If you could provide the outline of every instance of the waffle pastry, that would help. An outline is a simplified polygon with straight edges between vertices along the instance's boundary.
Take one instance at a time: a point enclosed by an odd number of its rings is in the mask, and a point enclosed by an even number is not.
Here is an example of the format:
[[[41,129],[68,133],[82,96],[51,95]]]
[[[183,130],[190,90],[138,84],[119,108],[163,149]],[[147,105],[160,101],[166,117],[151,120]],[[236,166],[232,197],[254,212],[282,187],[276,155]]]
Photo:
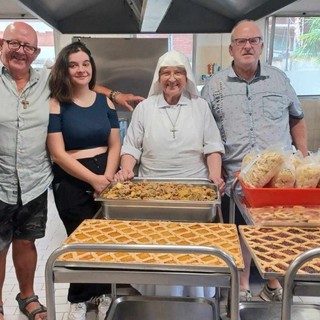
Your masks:
[[[92,220],[86,220],[66,239],[65,244],[76,243],[94,243],[117,244],[151,244],[184,245],[215,246],[222,249],[234,258],[238,267],[243,269],[243,262],[236,227],[230,224],[200,223],[189,223],[158,221]],[[207,267],[223,267],[227,265],[224,262],[215,256],[202,254],[180,254],[158,253],[107,252],[71,252],[61,256],[58,260],[67,261],[84,261],[110,263],[148,264],[196,266]]]
[[[125,199],[164,200],[180,200],[203,201],[211,201],[217,199],[217,194],[214,189],[204,185],[166,182],[151,182],[145,181],[137,182],[128,181],[121,183],[119,182],[115,184],[110,188],[107,189],[99,196],[104,199]]]
[[[249,216],[250,214],[251,219],[255,225],[265,225],[263,226],[272,225],[287,225],[305,226],[309,225],[316,226],[320,226],[320,206],[300,206],[269,206],[254,208],[247,208]]]
[[[313,248],[320,246],[320,227],[269,227],[247,226],[239,226],[239,230],[259,269],[264,273],[271,273],[284,274],[292,260],[301,253]],[[304,264],[298,273],[301,274],[320,274],[320,259],[316,258]]]

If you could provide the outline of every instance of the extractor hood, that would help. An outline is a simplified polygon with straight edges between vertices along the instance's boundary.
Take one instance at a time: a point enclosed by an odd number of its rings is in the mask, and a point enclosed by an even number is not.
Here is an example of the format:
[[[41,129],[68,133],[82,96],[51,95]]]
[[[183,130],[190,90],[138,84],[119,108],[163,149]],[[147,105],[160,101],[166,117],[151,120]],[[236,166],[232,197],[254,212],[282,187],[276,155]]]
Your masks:
[[[258,20],[295,1],[291,0],[84,0],[17,0],[27,11],[43,20],[62,33],[81,34],[124,34],[147,33],[229,33],[237,21],[244,19]]]

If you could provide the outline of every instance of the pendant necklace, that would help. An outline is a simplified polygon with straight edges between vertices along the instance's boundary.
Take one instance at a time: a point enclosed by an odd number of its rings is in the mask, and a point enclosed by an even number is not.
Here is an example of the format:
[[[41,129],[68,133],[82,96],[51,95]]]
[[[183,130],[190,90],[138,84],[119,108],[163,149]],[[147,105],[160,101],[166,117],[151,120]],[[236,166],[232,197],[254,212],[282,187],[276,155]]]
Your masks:
[[[175,135],[176,131],[179,131],[176,128],[176,126],[178,119],[180,115],[181,109],[181,103],[179,106],[179,110],[176,118],[174,122],[172,120],[167,110],[167,106],[165,109],[166,114],[172,126],[172,129],[171,127],[170,132],[172,132],[173,136],[174,140],[175,139]]]
[[[29,101],[27,99],[30,93],[31,89],[31,87],[30,87],[24,92],[23,99],[21,102],[23,106],[24,109],[27,109],[29,106]]]

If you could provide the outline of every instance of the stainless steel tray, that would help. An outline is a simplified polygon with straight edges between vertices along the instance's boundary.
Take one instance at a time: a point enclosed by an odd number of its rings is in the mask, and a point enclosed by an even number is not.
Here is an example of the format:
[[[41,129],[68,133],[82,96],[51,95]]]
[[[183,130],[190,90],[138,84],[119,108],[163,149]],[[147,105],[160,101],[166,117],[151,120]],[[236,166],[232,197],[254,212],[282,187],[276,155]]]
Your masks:
[[[56,266],[70,268],[81,268],[85,269],[90,268],[103,269],[136,270],[150,271],[173,272],[191,272],[207,274],[219,273],[223,274],[228,272],[229,268],[226,266],[201,266],[195,265],[191,266],[187,265],[154,264],[132,263],[111,263],[91,261],[62,261],[58,260],[56,263]],[[238,271],[243,271],[243,267],[238,267]]]
[[[270,304],[270,302],[248,302],[244,303],[240,303],[240,319],[243,320],[281,320],[281,303],[274,303]],[[310,304],[293,304],[292,311],[291,320],[320,320],[320,305]]]
[[[216,317],[215,306],[212,300],[200,298],[180,298],[156,297],[134,296],[129,296],[125,297],[120,297],[114,301],[108,313],[106,320],[135,320],[139,319],[148,320],[175,320],[179,319],[190,320],[200,319],[205,320],[212,320],[217,319]]]
[[[153,182],[160,182],[181,183],[199,185],[204,185],[211,188],[217,192],[217,199],[212,201],[198,201],[176,200],[147,200],[131,199],[127,200],[117,199],[105,199],[100,197],[96,198],[96,201],[101,201],[103,217],[106,219],[141,220],[165,220],[176,221],[199,222],[213,222],[216,218],[218,207],[221,203],[221,198],[217,186],[213,184],[207,179],[195,179],[191,178],[187,179],[165,178],[135,178],[132,182],[140,182],[144,181]],[[112,183],[109,188],[113,186]]]

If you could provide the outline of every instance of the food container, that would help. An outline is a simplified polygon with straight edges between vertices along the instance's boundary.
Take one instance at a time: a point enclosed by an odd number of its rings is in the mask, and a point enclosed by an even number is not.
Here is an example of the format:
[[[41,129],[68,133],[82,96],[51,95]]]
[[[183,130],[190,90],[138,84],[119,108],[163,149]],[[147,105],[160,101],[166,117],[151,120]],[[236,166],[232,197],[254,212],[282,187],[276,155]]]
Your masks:
[[[217,199],[210,201],[171,200],[148,200],[130,199],[126,200],[122,199],[105,199],[100,196],[95,201],[101,201],[102,207],[102,211],[104,218],[109,219],[132,220],[159,220],[176,221],[199,222],[213,222],[216,218],[217,212],[220,208],[221,200],[217,186],[213,184],[207,179],[177,179],[173,178],[169,179],[159,178],[136,178],[131,181],[135,183],[144,181],[151,182],[161,182],[190,184],[206,186],[213,189],[217,194]],[[110,188],[115,184],[111,184],[108,188]],[[101,194],[105,192],[104,190]]]
[[[244,208],[243,213],[247,219],[246,220],[248,225],[269,226],[297,226],[301,227],[320,226],[320,206],[303,206],[298,205],[294,206],[273,206],[255,207]]]
[[[157,297],[133,296],[126,297],[121,297],[116,299],[113,303],[111,308],[108,313],[107,320],[135,320],[139,319],[150,320],[159,320],[163,319],[170,320],[182,319],[186,320],[203,319],[218,319],[215,317],[216,313],[215,305],[212,300],[201,298]]]
[[[263,301],[257,301],[251,302],[241,302],[239,307],[240,309],[240,319],[245,320],[271,320],[281,320],[281,303],[273,303],[271,308],[270,304]],[[313,320],[320,319],[320,306],[316,304],[310,304],[300,303],[298,304],[293,304],[292,309],[291,320],[299,320],[304,319]]]
[[[241,185],[246,203],[251,207],[275,206],[280,205],[290,206],[297,205],[320,205],[320,188],[257,188],[247,187],[239,176],[239,181]]]

